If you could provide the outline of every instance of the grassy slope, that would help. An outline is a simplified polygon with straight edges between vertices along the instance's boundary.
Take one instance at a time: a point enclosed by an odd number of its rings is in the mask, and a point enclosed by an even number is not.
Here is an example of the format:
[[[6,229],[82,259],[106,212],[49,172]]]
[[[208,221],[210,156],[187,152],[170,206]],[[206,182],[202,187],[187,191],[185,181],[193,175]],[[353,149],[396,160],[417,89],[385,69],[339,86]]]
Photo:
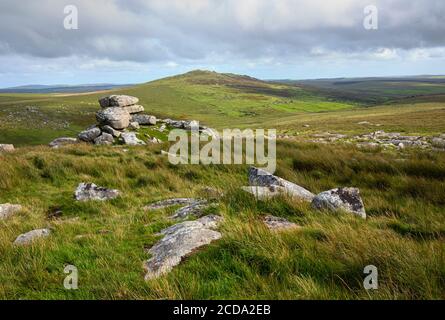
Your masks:
[[[259,126],[266,121],[279,121],[297,113],[349,109],[355,106],[350,103],[336,102],[299,88],[276,84],[271,84],[251,78],[203,71],[196,71],[183,75],[164,79],[126,89],[112,91],[112,93],[120,93],[133,95],[139,97],[147,112],[162,117],[197,119],[208,125],[219,127],[230,127]],[[94,114],[98,108],[97,98],[109,93],[102,92],[91,94],[32,95],[22,94],[0,94],[0,129],[2,133],[0,143],[13,143],[20,145],[48,143],[53,138],[63,135],[72,136],[81,129],[95,122]],[[28,113],[26,106],[37,106],[38,113]],[[64,120],[71,124],[66,129],[63,125]],[[32,140],[25,138],[32,136]]]
[[[317,192],[337,186],[350,185],[360,187],[369,218],[365,221],[349,215],[314,212],[308,205],[283,198],[259,203],[237,189],[247,183],[246,166],[181,166],[173,168],[159,152],[162,146],[136,147],[125,153],[121,148],[78,146],[55,150],[44,147],[29,147],[0,157],[0,202],[22,203],[26,209],[16,216],[0,223],[0,298],[21,298],[44,299],[58,298],[143,299],[183,298],[196,299],[225,298],[279,298],[283,299],[340,298],[355,299],[382,298],[386,299],[445,298],[445,258],[444,254],[445,218],[443,214],[445,187],[445,154],[405,151],[401,154],[360,151],[350,147],[305,145],[282,141],[278,147],[278,174]],[[144,283],[142,262],[149,257],[145,250],[156,242],[155,232],[173,223],[166,218],[172,210],[146,213],[141,208],[152,201],[170,197],[202,196],[200,189],[205,186],[213,186],[225,192],[218,212],[226,218],[222,226],[223,238],[191,256],[166,277]],[[97,184],[122,190],[122,198],[104,203],[76,203],[72,193],[80,181],[93,181]],[[280,234],[270,233],[259,220],[266,214],[282,216],[302,225],[302,229]],[[51,236],[28,247],[13,247],[12,242],[18,234],[40,227],[49,227],[54,230]],[[379,290],[367,292],[362,288],[363,268],[370,263],[379,268]],[[79,291],[63,290],[64,267],[73,263],[79,270]],[[49,219],[49,212],[59,207],[63,213],[58,219]]]

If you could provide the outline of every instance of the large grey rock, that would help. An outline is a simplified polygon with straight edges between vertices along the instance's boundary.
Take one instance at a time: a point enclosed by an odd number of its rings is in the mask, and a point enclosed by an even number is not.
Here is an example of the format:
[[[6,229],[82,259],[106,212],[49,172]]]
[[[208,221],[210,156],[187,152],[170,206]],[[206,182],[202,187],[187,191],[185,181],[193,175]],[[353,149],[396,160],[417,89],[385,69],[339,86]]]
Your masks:
[[[144,207],[144,210],[157,210],[162,209],[173,206],[180,205],[189,205],[195,203],[200,200],[198,200],[193,198],[171,198],[173,199],[168,199],[159,201],[151,204]]]
[[[102,127],[102,131],[106,133],[110,134],[114,137],[119,138],[121,136],[121,132],[112,128],[111,126],[107,125],[106,125]]]
[[[263,220],[264,223],[270,230],[275,231],[280,231],[296,229],[301,228],[300,226],[295,223],[291,222],[284,218],[274,216],[270,215],[267,215]]]
[[[13,204],[5,203],[7,204],[0,204],[0,220],[1,220],[5,219],[22,210],[22,206],[21,205]]]
[[[132,116],[131,121],[139,123],[139,125],[156,125],[157,121],[156,117],[152,115],[140,114],[136,114]]]
[[[103,132],[102,135],[101,135],[94,140],[94,143],[97,145],[112,145],[114,142],[114,137],[110,134]]]
[[[14,145],[10,144],[0,144],[0,152],[11,152],[15,150]]]
[[[75,192],[75,199],[79,201],[83,201],[96,200],[103,201],[113,199],[119,196],[120,194],[119,190],[109,189],[95,185],[94,183],[80,183],[77,188]]]
[[[124,107],[123,106],[124,110],[125,110],[131,114],[136,114],[144,111],[145,110],[143,106],[139,105],[133,105]]]
[[[340,210],[352,213],[366,219],[366,214],[363,202],[360,195],[359,189],[355,188],[335,188],[321,193],[315,196],[311,204],[313,208],[318,209],[328,209],[333,211]]]
[[[101,135],[101,131],[99,128],[96,127],[82,131],[78,136],[78,139],[85,142],[92,142],[98,137]]]
[[[102,110],[101,110],[96,113],[96,118],[98,122],[102,125],[108,125],[115,129],[120,130],[127,128],[129,126],[131,115],[123,108],[107,108]]]
[[[222,234],[215,230],[222,219],[220,216],[209,215],[201,218],[195,221],[186,221],[172,226],[159,232],[165,236],[148,251],[152,256],[145,264],[146,274],[145,279],[148,280],[157,278],[169,272],[187,256],[202,246],[210,244],[213,241],[221,238]]]
[[[19,235],[14,242],[14,244],[19,245],[25,245],[29,244],[35,240],[39,238],[41,238],[49,236],[51,232],[49,229],[37,229],[28,232],[24,234]]]
[[[291,196],[300,199],[307,201],[312,201],[314,194],[302,187],[298,185],[281,178],[273,175],[266,171],[265,170],[253,167],[250,167],[248,172],[249,182],[251,186],[260,186],[265,187],[276,186],[283,187],[286,193]]]
[[[62,146],[68,145],[75,144],[79,143],[79,140],[75,138],[65,137],[61,137],[59,138],[58,138],[49,143],[49,146],[52,148],[58,148]]]
[[[267,187],[255,186],[245,186],[241,187],[242,189],[243,190],[253,195],[256,199],[261,200],[269,199],[274,197],[286,195],[286,190],[284,187],[272,185]]]
[[[123,95],[110,95],[99,99],[99,103],[102,108],[115,107],[122,107],[134,105],[138,103],[139,99],[135,97],[131,96]]]
[[[125,132],[121,134],[121,138],[122,138],[125,144],[130,145],[143,145],[147,144],[143,141],[137,138],[137,137],[135,132]]]

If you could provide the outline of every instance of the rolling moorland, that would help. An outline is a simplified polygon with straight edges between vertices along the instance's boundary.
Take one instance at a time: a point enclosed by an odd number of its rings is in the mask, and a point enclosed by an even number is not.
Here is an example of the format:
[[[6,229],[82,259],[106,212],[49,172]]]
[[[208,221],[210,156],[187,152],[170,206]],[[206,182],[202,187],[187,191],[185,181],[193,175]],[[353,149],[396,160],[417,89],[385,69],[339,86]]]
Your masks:
[[[419,79],[397,84],[369,83],[369,91],[365,90],[367,81],[360,82],[360,92],[349,87],[357,84],[345,84],[339,89],[308,83],[266,82],[244,76],[200,71],[117,90],[83,94],[0,94],[0,143],[14,143],[17,148],[15,152],[0,154],[0,203],[20,203],[24,209],[18,214],[0,222],[0,298],[5,299],[239,299],[445,299],[445,214],[445,152],[428,148],[362,148],[348,142],[316,143],[308,141],[315,134],[326,132],[350,135],[366,134],[377,130],[429,137],[445,133],[445,83],[434,83],[434,93]],[[199,165],[173,166],[160,151],[168,149],[168,143],[145,146],[94,146],[83,144],[51,149],[46,145],[57,136],[73,136],[94,123],[98,97],[112,93],[137,96],[147,112],[160,118],[195,119],[213,128],[276,128],[280,136],[289,136],[277,142],[277,175],[298,184],[315,193],[341,186],[359,187],[367,213],[367,220],[342,212],[315,211],[309,204],[284,196],[262,201],[255,200],[251,195],[240,191],[241,186],[247,185],[247,166]],[[210,186],[222,193],[208,213],[218,214],[225,218],[219,229],[223,237],[191,255],[170,273],[157,279],[145,281],[143,264],[149,257],[147,250],[160,239],[156,233],[174,223],[168,217],[176,208],[146,212],[143,207],[155,201],[176,197],[213,198],[204,191]],[[90,182],[122,191],[121,197],[105,202],[77,202],[72,196],[79,182]],[[13,242],[17,235],[37,228],[51,228],[51,236],[24,247],[15,246]],[[302,228],[281,232],[272,232],[263,225],[262,218],[270,214],[295,222]],[[363,289],[363,268],[371,263],[379,269],[379,289],[367,291]],[[63,288],[64,268],[69,263],[79,268],[79,290],[67,290]],[[386,88],[390,85],[398,87],[396,96]]]

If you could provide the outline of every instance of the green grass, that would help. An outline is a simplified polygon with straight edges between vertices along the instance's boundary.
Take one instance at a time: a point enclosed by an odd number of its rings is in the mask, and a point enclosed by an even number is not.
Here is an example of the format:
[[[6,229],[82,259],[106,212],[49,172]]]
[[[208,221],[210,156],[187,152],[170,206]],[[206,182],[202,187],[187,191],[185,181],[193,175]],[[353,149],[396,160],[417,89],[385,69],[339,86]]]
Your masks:
[[[0,157],[0,202],[21,203],[25,208],[21,213],[0,223],[0,299],[208,299],[441,299],[445,299],[445,218],[443,214],[445,187],[445,153],[425,151],[410,151],[381,153],[340,146],[322,146],[289,142],[278,142],[278,175],[316,192],[339,186],[355,186],[360,188],[369,218],[364,220],[345,214],[313,211],[308,204],[285,198],[257,202],[249,195],[238,190],[247,183],[247,166],[172,166],[159,152],[168,146],[132,147],[113,147],[73,146],[55,150],[44,147],[28,147]],[[146,251],[158,238],[155,233],[173,223],[167,218],[171,210],[145,213],[141,208],[150,202],[171,197],[199,196],[204,186],[211,186],[225,192],[217,212],[226,218],[221,227],[223,238],[192,254],[169,274],[145,283],[142,263],[150,257]],[[78,203],[73,198],[74,189],[81,181],[90,181],[103,186],[120,189],[123,197],[107,202]],[[261,217],[267,214],[285,217],[301,225],[302,229],[281,233],[271,233],[261,224]],[[51,236],[26,247],[15,247],[12,243],[19,233],[48,226],[53,230]],[[379,289],[374,291],[363,290],[363,268],[370,264],[377,265],[379,272]],[[79,290],[70,291],[63,289],[64,266],[73,263],[79,270]],[[50,218],[55,207],[63,210],[60,218]]]

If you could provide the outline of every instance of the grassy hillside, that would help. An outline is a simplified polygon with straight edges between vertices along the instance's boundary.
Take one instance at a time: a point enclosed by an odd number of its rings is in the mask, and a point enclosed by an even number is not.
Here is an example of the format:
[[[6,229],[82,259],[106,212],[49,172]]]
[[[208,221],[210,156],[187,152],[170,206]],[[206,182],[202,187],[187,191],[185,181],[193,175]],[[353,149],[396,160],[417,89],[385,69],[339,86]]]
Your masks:
[[[372,105],[393,102],[400,99],[436,95],[445,95],[445,76],[413,76],[411,77],[396,77],[392,78],[388,77],[382,78],[347,78],[329,79],[307,80],[302,81],[286,80],[280,81],[283,83],[302,86],[307,90],[322,93],[333,98],[357,101]]]
[[[218,128],[239,127],[276,128],[287,133],[312,133],[318,131],[333,130],[346,133],[368,131],[373,129],[357,125],[358,122],[370,119],[381,124],[381,130],[418,133],[423,134],[437,134],[445,131],[443,118],[444,114],[445,95],[430,95],[429,85],[418,86],[416,90],[422,90],[422,97],[409,97],[406,92],[402,95],[395,97],[382,91],[375,93],[384,101],[391,99],[391,103],[369,106],[369,102],[364,102],[362,98],[367,98],[366,85],[370,85],[369,92],[373,92],[373,81],[362,81],[358,84],[345,84],[344,86],[360,86],[360,91],[354,91],[352,95],[337,90],[334,95],[324,89],[322,80],[319,88],[303,84],[266,82],[245,76],[204,71],[195,71],[119,90],[77,94],[0,94],[0,143],[12,143],[18,146],[44,144],[59,136],[75,136],[81,130],[95,122],[95,113],[99,107],[97,101],[100,96],[113,93],[135,95],[148,112],[162,118],[167,117],[178,119],[196,119],[209,126]],[[387,88],[383,83],[379,81],[380,88]],[[310,128],[303,128],[303,124],[311,124]],[[437,83],[438,93],[442,83]]]
[[[316,94],[308,92],[300,88],[277,84],[272,84],[248,77],[204,71],[195,71],[183,75],[160,80],[125,89],[89,94],[58,94],[46,95],[24,94],[0,94],[0,129],[2,133],[0,143],[14,143],[19,145],[48,143],[53,138],[63,135],[72,136],[81,129],[95,122],[94,114],[99,107],[97,102],[98,98],[106,94],[117,93],[133,95],[139,98],[148,113],[161,117],[169,117],[177,119],[197,119],[208,125],[219,127],[230,127],[259,126],[266,121],[279,121],[292,115],[307,112],[321,112],[354,108],[353,104],[333,101]],[[34,111],[30,112],[28,107],[33,107]]]
[[[23,212],[0,223],[0,299],[52,299],[56,298],[91,299],[213,299],[217,298],[302,299],[445,299],[445,218],[443,214],[445,187],[445,153],[407,150],[401,152],[379,153],[349,147],[311,145],[280,141],[278,148],[278,174],[315,192],[338,186],[355,186],[360,188],[368,216],[367,221],[350,215],[313,211],[308,204],[284,198],[258,202],[238,189],[247,183],[247,168],[243,166],[172,166],[158,152],[168,146],[132,147],[126,152],[120,147],[75,146],[54,150],[44,147],[27,147],[10,154],[0,155],[0,202],[21,203],[25,208]],[[226,218],[220,228],[223,238],[200,250],[188,258],[171,273],[156,280],[145,282],[142,264],[149,257],[146,251],[159,237],[154,234],[172,223],[167,217],[172,211],[144,212],[141,207],[154,201],[171,197],[203,196],[201,189],[206,186],[216,187],[225,193],[216,212]],[[123,197],[107,202],[78,203],[72,197],[78,182],[91,181],[103,186],[120,189]],[[260,220],[266,214],[284,217],[301,225],[301,229],[280,233],[269,232]],[[19,233],[42,227],[52,228],[52,234],[28,247],[16,247],[12,243]],[[369,291],[363,289],[363,267],[371,263],[379,269],[379,290]],[[74,264],[79,269],[79,290],[70,291],[63,289],[64,266]],[[61,214],[53,216],[57,209]]]

